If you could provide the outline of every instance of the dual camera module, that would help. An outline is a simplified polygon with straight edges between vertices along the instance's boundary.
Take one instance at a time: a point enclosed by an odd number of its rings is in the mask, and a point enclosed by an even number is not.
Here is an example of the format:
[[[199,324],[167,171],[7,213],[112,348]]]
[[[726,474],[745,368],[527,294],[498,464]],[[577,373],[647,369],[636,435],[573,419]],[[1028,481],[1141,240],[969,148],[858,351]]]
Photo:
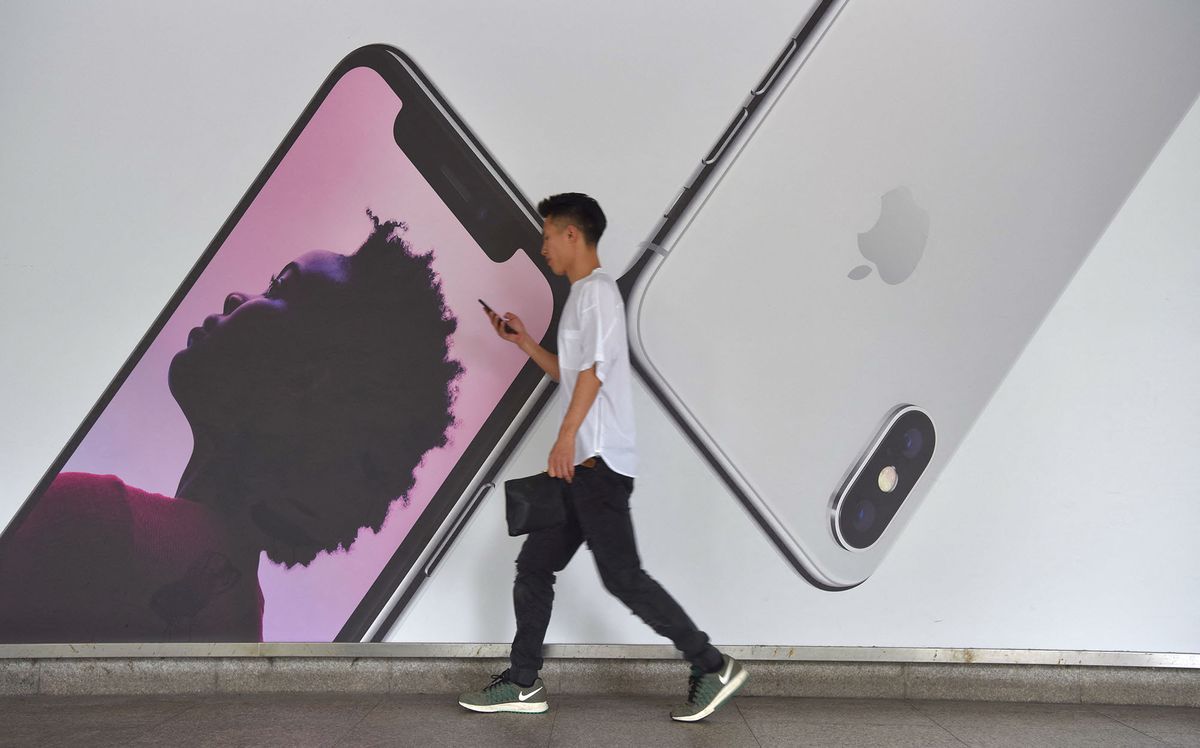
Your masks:
[[[895,516],[932,458],[935,442],[935,429],[929,416],[914,406],[904,406],[896,410],[888,419],[878,438],[851,472],[849,478],[834,498],[832,506],[832,530],[839,543],[850,550],[864,550],[876,542]]]

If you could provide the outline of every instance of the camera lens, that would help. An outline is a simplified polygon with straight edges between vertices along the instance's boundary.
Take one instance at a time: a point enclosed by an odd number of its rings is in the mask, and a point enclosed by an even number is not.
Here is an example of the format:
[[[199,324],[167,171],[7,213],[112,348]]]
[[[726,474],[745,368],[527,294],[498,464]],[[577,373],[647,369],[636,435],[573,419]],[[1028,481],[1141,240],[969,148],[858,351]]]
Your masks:
[[[832,529],[838,543],[847,550],[861,550],[869,548],[878,542],[901,511],[910,494],[929,465],[937,448],[937,432],[930,417],[916,405],[901,405],[889,414],[882,429],[876,433],[874,445],[851,466],[850,476],[833,497]]]
[[[875,521],[876,515],[876,511],[874,503],[866,499],[858,501],[853,511],[852,518],[852,525],[855,530],[859,532],[864,532],[870,529]]]
[[[924,445],[924,439],[920,430],[916,428],[911,428],[903,433],[903,444],[902,453],[906,458],[911,459],[917,456]]]

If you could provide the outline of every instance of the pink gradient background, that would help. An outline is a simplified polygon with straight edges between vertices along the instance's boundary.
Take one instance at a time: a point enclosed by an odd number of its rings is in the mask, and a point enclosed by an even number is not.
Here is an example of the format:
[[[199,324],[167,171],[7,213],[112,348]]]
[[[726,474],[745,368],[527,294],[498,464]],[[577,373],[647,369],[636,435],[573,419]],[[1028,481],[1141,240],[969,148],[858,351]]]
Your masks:
[[[131,486],[172,496],[193,447],[190,428],[167,388],[167,368],[174,354],[185,346],[188,331],[211,313],[220,313],[225,297],[234,290],[261,293],[273,273],[304,252],[321,248],[349,255],[360,246],[373,228],[364,211],[369,206],[381,220],[403,220],[410,226],[406,236],[415,252],[434,252],[433,269],[440,275],[447,304],[459,321],[450,352],[464,367],[447,447],[427,453],[406,507],[395,501],[379,534],[362,531],[350,550],[321,555],[307,567],[284,568],[260,557],[259,576],[265,598],[264,641],[332,641],[527,360],[516,348],[496,337],[475,299],[482,298],[498,310],[519,312],[535,339],[545,335],[553,311],[550,287],[529,258],[519,251],[504,264],[490,261],[395,143],[391,129],[402,102],[375,71],[357,67],[338,82],[253,203],[68,462],[63,471],[115,474]]]

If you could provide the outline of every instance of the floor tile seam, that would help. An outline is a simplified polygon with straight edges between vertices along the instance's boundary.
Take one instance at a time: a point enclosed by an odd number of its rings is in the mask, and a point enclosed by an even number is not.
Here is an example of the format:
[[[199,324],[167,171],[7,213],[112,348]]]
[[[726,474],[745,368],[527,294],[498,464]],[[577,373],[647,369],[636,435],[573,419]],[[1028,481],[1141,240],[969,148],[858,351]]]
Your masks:
[[[1102,707],[1110,706],[1112,705],[1098,704],[1083,704],[1088,710],[1100,716],[1110,719],[1116,719],[1105,712]]]
[[[954,733],[950,729],[934,720],[934,724],[962,746],[969,747],[971,744],[967,742],[965,738]]]
[[[1129,729],[1131,729],[1149,738],[1165,745],[1168,745],[1167,741],[1150,734],[1134,726],[1112,716],[1097,712],[1098,713],[1110,720]]]
[[[932,715],[925,712],[918,704],[922,700],[910,699],[905,699],[905,704],[916,714],[927,720],[930,723],[943,729],[946,729],[944,725],[940,724]],[[956,740],[960,740],[957,736],[954,736]]]
[[[1116,717],[1106,713],[1100,708],[1107,705],[1097,704],[1084,704],[1083,706],[1091,713],[1104,719],[1124,725],[1128,727],[1131,727]]]
[[[762,745],[745,715],[736,701],[732,701],[732,705],[739,715],[758,748],[762,748]]]
[[[330,741],[329,748],[333,748],[340,744],[347,744],[346,738],[354,732],[360,724],[364,722],[368,716],[382,705],[382,698],[371,705],[369,709],[365,710],[361,716],[349,726],[345,732]]]
[[[1111,719],[1120,719],[1108,713],[1107,709],[1119,709],[1123,708],[1146,709],[1179,708],[1160,705],[1145,705],[1114,703],[1094,703],[1086,705],[1098,714]]]
[[[916,710],[959,743],[964,746],[970,746],[963,737],[959,736],[943,724],[933,715],[922,710],[915,702],[910,702]]]

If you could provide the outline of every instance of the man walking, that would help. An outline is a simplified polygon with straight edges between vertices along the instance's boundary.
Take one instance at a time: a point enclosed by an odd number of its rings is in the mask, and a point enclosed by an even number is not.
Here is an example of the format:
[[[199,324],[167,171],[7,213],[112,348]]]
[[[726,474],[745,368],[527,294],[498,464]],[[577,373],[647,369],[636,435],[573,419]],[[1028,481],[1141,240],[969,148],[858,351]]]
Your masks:
[[[550,377],[560,382],[561,427],[548,459],[548,474],[566,481],[566,523],[529,533],[519,554],[513,594],[517,628],[511,651],[511,667],[480,691],[461,695],[461,706],[479,712],[544,712],[549,708],[545,684],[537,675],[543,664],[541,652],[552,609],[555,574],[563,569],[586,539],[605,587],[658,633],[670,639],[692,665],[687,702],[670,713],[676,721],[697,721],[709,715],[740,688],[748,676],[739,663],[715,649],[673,598],[641,568],[628,507],[637,468],[630,370],[623,302],[616,283],[600,266],[597,245],[607,221],[597,201],[580,193],[567,193],[548,197],[537,206],[544,221],[542,254],[554,274],[567,276],[571,285],[557,333],[558,355],[549,352],[532,339],[518,316],[489,314],[498,335],[526,352]]]

